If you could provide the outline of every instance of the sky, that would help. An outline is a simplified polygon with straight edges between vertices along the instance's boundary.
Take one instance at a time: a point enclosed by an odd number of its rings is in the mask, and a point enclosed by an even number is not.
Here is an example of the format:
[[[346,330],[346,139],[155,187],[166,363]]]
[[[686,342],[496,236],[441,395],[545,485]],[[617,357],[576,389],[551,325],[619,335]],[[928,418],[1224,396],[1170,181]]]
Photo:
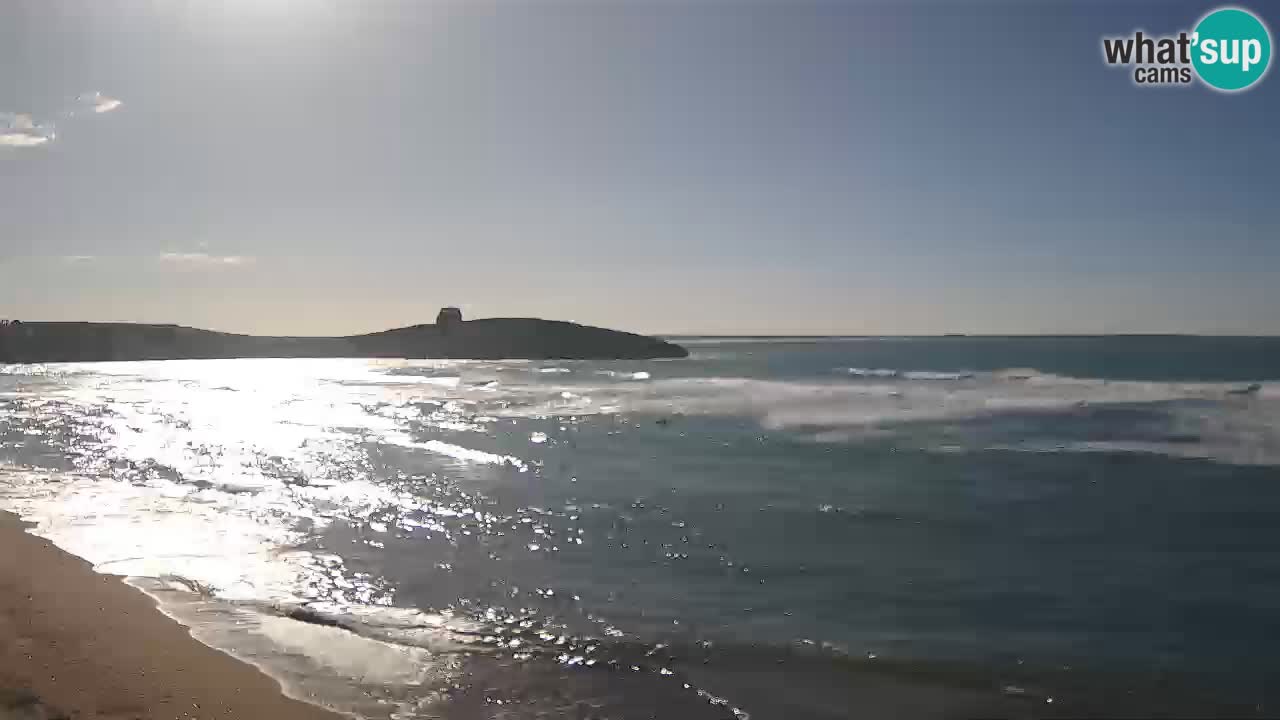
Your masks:
[[[1280,334],[1280,81],[1274,70],[1250,91],[1227,95],[1201,86],[1136,88],[1129,71],[1102,63],[1101,37],[1189,30],[1216,2],[865,2],[826,0],[8,0],[0,4],[0,318],[166,322],[254,334],[345,334],[431,321],[441,305],[459,305],[468,317],[538,316],[656,334],[862,334],[1158,332]],[[1280,29],[1280,4],[1246,6]]]

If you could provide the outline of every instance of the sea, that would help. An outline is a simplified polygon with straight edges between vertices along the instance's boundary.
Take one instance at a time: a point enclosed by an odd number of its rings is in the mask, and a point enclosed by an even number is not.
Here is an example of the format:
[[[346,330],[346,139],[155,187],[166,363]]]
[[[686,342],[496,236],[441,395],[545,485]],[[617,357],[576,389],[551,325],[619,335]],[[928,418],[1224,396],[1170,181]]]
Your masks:
[[[645,718],[825,720],[829,718],[1277,716],[1280,705],[1280,338],[1150,336],[674,339],[691,350],[686,359],[638,361],[230,360],[17,365],[0,368],[0,507],[22,515],[36,533],[150,594],[198,639],[264,669],[291,694],[361,718]]]

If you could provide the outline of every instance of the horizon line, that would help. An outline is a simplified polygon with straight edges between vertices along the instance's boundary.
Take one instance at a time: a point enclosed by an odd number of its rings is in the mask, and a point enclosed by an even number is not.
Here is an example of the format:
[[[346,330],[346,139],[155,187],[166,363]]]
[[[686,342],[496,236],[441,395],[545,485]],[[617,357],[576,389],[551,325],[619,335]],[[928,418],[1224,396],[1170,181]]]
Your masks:
[[[1201,338],[1218,339],[1241,338],[1280,338],[1280,333],[1131,331],[1123,332],[981,332],[895,333],[750,333],[646,332],[621,329],[620,331],[663,339],[758,340],[792,340],[805,341],[828,340],[977,338],[983,339],[1034,338],[1093,338],[1116,337],[1151,338]],[[267,337],[348,337],[433,324],[427,323],[388,327],[343,335],[258,335],[245,331],[220,330],[172,322],[153,322],[118,320],[22,320],[18,318],[5,318],[0,321],[39,324],[122,324],[185,328],[225,334]],[[473,317],[467,320],[542,319],[517,316]],[[576,321],[551,319],[552,322],[565,322],[584,325]],[[618,331],[618,327],[595,326]]]

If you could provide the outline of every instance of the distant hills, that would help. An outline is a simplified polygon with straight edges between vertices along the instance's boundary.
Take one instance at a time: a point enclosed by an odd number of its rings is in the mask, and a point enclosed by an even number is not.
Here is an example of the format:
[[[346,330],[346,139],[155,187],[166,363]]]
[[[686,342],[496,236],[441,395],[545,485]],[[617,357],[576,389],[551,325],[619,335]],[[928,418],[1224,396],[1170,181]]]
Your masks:
[[[171,325],[71,322],[13,322],[0,326],[0,363],[73,362],[237,358],[445,358],[468,359],[638,359],[686,357],[686,348],[657,338],[568,322],[526,318],[499,318],[464,321],[457,316],[435,324],[424,324],[361,335],[338,337],[271,337],[242,335]]]

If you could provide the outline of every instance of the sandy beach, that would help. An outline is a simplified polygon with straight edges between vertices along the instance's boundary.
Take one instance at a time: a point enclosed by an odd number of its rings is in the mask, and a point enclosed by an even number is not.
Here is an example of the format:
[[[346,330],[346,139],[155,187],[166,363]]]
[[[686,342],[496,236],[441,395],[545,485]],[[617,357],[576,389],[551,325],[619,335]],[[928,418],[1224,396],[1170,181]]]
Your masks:
[[[0,720],[33,720],[47,718],[97,718],[117,720],[221,718],[330,719],[341,717],[322,708],[284,697],[278,684],[255,668],[190,638],[187,630],[161,613],[150,598],[112,576],[96,574],[88,563],[23,530],[22,524],[14,515],[0,511]]]

